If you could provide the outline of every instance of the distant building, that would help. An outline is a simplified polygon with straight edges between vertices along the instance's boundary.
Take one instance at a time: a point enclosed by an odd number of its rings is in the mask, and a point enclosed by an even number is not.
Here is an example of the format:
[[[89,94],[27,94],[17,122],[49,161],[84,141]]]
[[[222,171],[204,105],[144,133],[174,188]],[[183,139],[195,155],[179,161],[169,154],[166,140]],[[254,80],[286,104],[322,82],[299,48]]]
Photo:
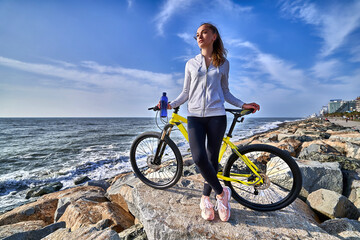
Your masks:
[[[328,104],[328,113],[334,113],[339,109],[342,104],[342,99],[332,99]]]
[[[341,106],[335,111],[338,112],[342,113],[347,112],[351,112],[356,110],[356,100],[353,100],[349,101],[341,101]]]
[[[320,115],[324,115],[328,113],[328,106],[323,106],[320,111],[319,114]]]
[[[355,101],[356,101],[356,111],[359,112],[360,112],[360,96],[358,97],[357,97]]]

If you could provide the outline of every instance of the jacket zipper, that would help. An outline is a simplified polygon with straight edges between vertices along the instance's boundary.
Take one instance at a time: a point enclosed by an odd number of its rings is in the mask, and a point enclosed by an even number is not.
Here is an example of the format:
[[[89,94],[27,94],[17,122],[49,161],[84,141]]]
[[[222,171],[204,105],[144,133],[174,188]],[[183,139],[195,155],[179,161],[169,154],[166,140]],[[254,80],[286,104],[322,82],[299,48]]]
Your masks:
[[[206,69],[205,80],[205,85],[204,98],[203,113],[203,117],[205,117],[205,113],[206,99],[207,85],[207,78],[208,68]]]

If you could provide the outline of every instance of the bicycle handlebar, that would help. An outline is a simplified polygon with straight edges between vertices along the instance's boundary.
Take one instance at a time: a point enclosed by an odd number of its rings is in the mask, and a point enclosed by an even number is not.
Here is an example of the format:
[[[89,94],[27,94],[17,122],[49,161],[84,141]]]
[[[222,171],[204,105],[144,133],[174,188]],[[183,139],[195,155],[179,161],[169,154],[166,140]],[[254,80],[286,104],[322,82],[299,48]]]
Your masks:
[[[147,109],[149,110],[158,111],[161,109],[157,106],[153,107]]]

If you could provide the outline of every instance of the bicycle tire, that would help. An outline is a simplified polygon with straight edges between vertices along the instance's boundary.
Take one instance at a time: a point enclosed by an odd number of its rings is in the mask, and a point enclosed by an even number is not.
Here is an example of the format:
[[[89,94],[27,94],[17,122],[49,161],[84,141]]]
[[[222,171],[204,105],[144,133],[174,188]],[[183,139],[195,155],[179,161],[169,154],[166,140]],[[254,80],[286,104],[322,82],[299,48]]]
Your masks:
[[[288,152],[269,145],[259,144],[250,145],[241,147],[238,150],[241,154],[247,156],[249,160],[253,162],[262,169],[265,183],[256,187],[254,186],[248,186],[237,182],[229,181],[224,181],[226,186],[230,187],[232,191],[232,197],[241,204],[251,209],[258,211],[273,211],[281,209],[292,203],[297,197],[302,187],[302,176],[298,165]],[[223,175],[229,178],[231,173],[246,174],[252,173],[251,171],[241,159],[234,153],[233,153],[226,162]],[[249,180],[249,178],[242,177],[238,177],[239,180]]]
[[[147,185],[157,189],[165,189],[170,187],[177,183],[182,174],[183,166],[182,157],[178,148],[174,142],[167,136],[164,137],[165,150],[160,163],[152,163],[157,148],[161,137],[161,133],[155,132],[145,132],[137,137],[133,142],[130,151],[130,159],[131,165],[136,176]]]

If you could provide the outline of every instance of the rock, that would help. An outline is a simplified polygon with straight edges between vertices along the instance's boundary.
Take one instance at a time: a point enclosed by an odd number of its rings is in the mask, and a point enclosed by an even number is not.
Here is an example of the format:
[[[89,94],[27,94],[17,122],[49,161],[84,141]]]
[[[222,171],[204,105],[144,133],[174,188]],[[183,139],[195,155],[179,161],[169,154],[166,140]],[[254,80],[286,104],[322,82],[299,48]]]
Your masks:
[[[4,240],[34,240],[41,239],[52,233],[61,228],[63,228],[65,227],[65,223],[63,222],[59,222],[47,226],[41,229],[27,231],[25,232],[19,232],[12,235],[8,237],[4,238]]]
[[[41,240],[95,240],[101,239],[112,240],[118,240],[120,239],[117,232],[111,229],[99,229],[95,226],[91,226],[87,227],[83,227],[73,231],[67,228],[60,229],[56,231]]]
[[[346,130],[342,131],[328,131],[326,132],[331,134],[331,135],[329,139],[331,140],[335,140],[347,142],[358,143],[360,142],[360,133],[356,131],[353,131]]]
[[[131,186],[126,184],[124,185],[116,184],[118,185],[112,185],[108,190],[106,194],[106,197],[113,203],[117,205],[128,212],[129,212],[128,206],[123,196],[128,195],[126,194],[131,194],[132,188]]]
[[[25,232],[33,230],[37,230],[42,228],[46,226],[45,222],[41,220],[34,220],[32,221],[25,221],[7,225],[0,226],[0,239],[2,239],[10,236],[20,232]]]
[[[93,201],[99,202],[103,202],[108,201],[106,197],[104,196],[105,192],[101,187],[93,186],[80,186],[72,188],[71,188],[61,191],[45,195],[41,198],[42,200],[55,199],[68,198],[72,201],[75,201],[81,198]]]
[[[143,224],[147,236],[149,240],[174,239],[311,239],[339,239],[328,234],[317,225],[309,207],[299,199],[292,204],[286,208],[275,212],[257,212],[246,208],[234,201],[231,201],[232,213],[229,222],[221,222],[218,217],[213,221],[207,221],[202,219],[200,215],[199,202],[202,192],[202,183],[192,180],[194,176],[183,178],[181,182],[169,189],[165,190],[159,190],[151,188],[140,182],[133,188],[133,204],[129,205],[130,210]],[[186,182],[186,187],[182,186]]]
[[[52,193],[60,190],[63,186],[64,185],[60,182],[56,182],[47,185],[43,187],[33,189],[29,191],[26,195],[26,199],[28,199],[32,197],[37,197],[42,196],[46,194]]]
[[[352,183],[351,187],[351,191],[349,196],[349,200],[359,209],[360,209],[360,180],[354,180]]]
[[[305,198],[312,192],[322,188],[332,190],[342,194],[343,188],[343,177],[338,163],[321,163],[316,161],[312,161],[297,159],[295,159],[299,167],[302,174],[303,182],[303,186],[299,196]],[[286,176],[286,174],[281,174],[281,177],[277,178],[272,176],[272,181],[283,187],[288,189],[291,187],[286,184],[293,183],[285,179],[287,179],[291,179],[290,172],[289,170],[288,174],[288,178]],[[268,163],[271,164],[271,161]],[[276,158],[274,161],[276,162]]]
[[[97,186],[102,188],[106,191],[110,186],[110,183],[106,182],[108,181],[102,180],[91,180],[87,182],[83,185],[88,186]]]
[[[302,173],[303,182],[303,186],[300,195],[305,198],[307,198],[309,194],[317,190],[322,189],[326,189],[342,194],[343,190],[343,178],[339,163],[322,163],[315,161],[310,161],[306,160],[296,159],[296,161]]]
[[[333,140],[322,140],[324,143],[330,146],[340,153],[342,154],[346,154],[345,149],[345,145],[346,143],[341,141]]]
[[[278,134],[278,141],[281,141],[288,138],[297,140],[301,142],[306,142],[315,140],[311,137],[306,135],[295,135],[287,133],[285,134]]]
[[[360,180],[360,169],[359,169],[355,171],[353,170],[342,170],[344,182],[344,187],[342,195],[349,198],[351,192],[353,188],[353,182],[356,180]]]
[[[360,145],[358,144],[353,143],[349,142],[346,142],[345,148],[346,154],[347,157],[354,158],[360,160]]]
[[[91,180],[88,176],[84,176],[80,177],[74,180],[74,184],[77,185],[84,183]]]
[[[307,199],[307,203],[311,208],[320,213],[331,219],[338,218],[344,218],[357,219],[360,217],[360,213],[353,203],[344,196],[336,192],[325,189],[320,189],[316,191],[311,193],[310,193]]]
[[[313,160],[311,157],[314,153],[319,154],[319,153],[324,154],[329,154],[342,155],[338,151],[320,140],[315,140],[315,141],[304,143],[303,143],[301,152],[300,153],[298,157],[302,159]]]
[[[71,229],[73,231],[81,227],[88,226],[96,223],[105,219],[109,219],[113,222],[111,226],[113,230],[119,232],[133,225],[134,223],[134,217],[128,212],[114,204],[110,202],[103,202],[99,203],[83,199],[80,199],[75,202],[71,203],[66,209],[64,213],[59,220],[66,222],[66,227]]]
[[[132,191],[128,189],[132,189],[134,184],[138,183],[139,181],[133,173],[129,174],[122,174],[115,178],[115,179],[112,184],[108,189],[105,195],[110,201],[127,211],[129,211],[128,206],[123,197],[131,192]]]
[[[345,218],[341,218],[343,219],[331,219],[326,221],[321,224],[320,223],[320,227],[329,233],[329,234],[334,235],[342,239],[360,239],[360,222],[358,221]]]
[[[71,202],[71,198],[65,197],[60,199],[59,199],[58,203],[57,208],[54,215],[54,222],[57,222],[64,213],[66,209],[70,204]]]
[[[54,215],[57,205],[58,199],[39,199],[38,201],[21,206],[14,209],[0,216],[0,226],[5,225],[12,224],[24,221],[43,220],[47,224],[53,223],[54,219]]]
[[[119,236],[121,240],[128,240],[132,239],[141,240],[147,240],[147,236],[145,230],[144,232],[144,228],[142,224],[137,224],[119,233]]]

